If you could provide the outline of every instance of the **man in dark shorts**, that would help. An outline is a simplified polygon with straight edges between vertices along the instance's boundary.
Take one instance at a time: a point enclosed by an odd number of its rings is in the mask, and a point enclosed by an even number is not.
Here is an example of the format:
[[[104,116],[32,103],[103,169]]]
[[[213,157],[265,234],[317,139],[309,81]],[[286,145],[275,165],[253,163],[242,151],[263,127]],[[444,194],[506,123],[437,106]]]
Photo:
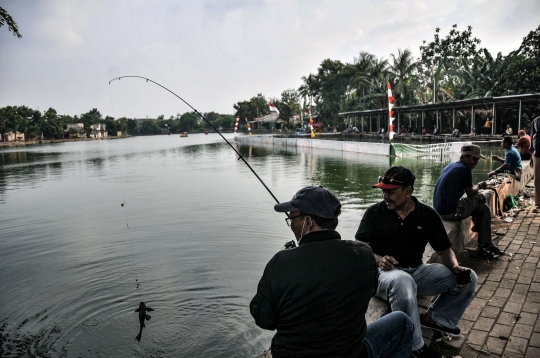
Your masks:
[[[481,189],[486,189],[488,185],[484,182],[480,182],[477,186],[472,184],[472,171],[478,163],[479,159],[486,159],[481,153],[480,147],[472,144],[462,146],[460,160],[450,164],[444,168],[437,182],[434,190],[433,203],[434,208],[443,220],[454,221],[459,221],[471,216],[474,224],[472,230],[478,233],[478,250],[472,255],[489,259],[496,259],[503,253],[492,243],[491,234],[491,214],[490,209],[486,203],[486,197],[478,191]],[[463,198],[464,193],[468,196]]]
[[[335,230],[341,210],[341,204],[335,195],[327,188],[310,186],[302,189],[290,201],[275,205],[276,212],[289,212],[287,220],[300,246],[278,252],[269,262],[259,283],[256,294],[250,305],[250,311],[258,327],[277,331],[272,340],[270,351],[266,351],[261,357],[399,357],[408,358],[411,352],[413,328],[411,320],[401,312],[385,316],[366,327],[365,313],[376,288],[378,270],[370,247],[357,241],[343,240]]]
[[[376,296],[389,301],[392,311],[404,311],[414,323],[413,350],[410,357],[442,357],[424,343],[421,330],[422,326],[456,337],[460,336],[461,332],[457,325],[473,296],[477,281],[477,276],[473,271],[460,267],[451,248],[451,244],[439,215],[430,207],[421,203],[413,196],[415,177],[409,169],[398,166],[389,169],[373,187],[382,189],[384,200],[368,208],[363,216],[355,238],[370,245],[373,251],[380,273]],[[418,314],[417,295],[439,296],[422,316]],[[441,263],[425,264],[421,259],[428,242],[438,254]]]

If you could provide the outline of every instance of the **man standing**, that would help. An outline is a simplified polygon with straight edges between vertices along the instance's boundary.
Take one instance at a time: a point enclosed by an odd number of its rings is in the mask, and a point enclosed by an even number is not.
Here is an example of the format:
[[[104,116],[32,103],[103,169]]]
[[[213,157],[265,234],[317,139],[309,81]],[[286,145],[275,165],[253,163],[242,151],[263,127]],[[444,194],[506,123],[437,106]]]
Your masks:
[[[277,331],[272,340],[270,351],[264,353],[265,357],[408,357],[411,351],[413,324],[405,314],[387,315],[366,327],[365,315],[368,305],[377,285],[377,268],[371,249],[363,243],[342,239],[335,230],[341,210],[341,204],[335,195],[327,188],[310,186],[302,189],[289,201],[275,205],[276,212],[289,212],[286,220],[298,241],[298,247],[280,251],[270,260],[258,285],[257,292],[250,305],[250,311],[258,327]]]
[[[518,151],[512,145],[512,138],[507,136],[503,138],[501,145],[506,152],[505,160],[497,155],[492,155],[492,159],[503,163],[500,167],[488,173],[489,177],[496,175],[505,171],[509,171],[511,174],[516,175],[516,180],[520,177],[522,165],[520,156]]]
[[[473,271],[460,267],[451,248],[451,244],[439,215],[431,208],[421,203],[413,196],[415,176],[409,169],[398,166],[388,169],[373,187],[382,189],[383,201],[368,208],[363,217],[355,237],[371,246],[379,269],[379,280],[376,296],[389,301],[392,311],[403,311],[410,317],[414,325],[413,345],[411,357],[442,357],[423,343],[421,326],[426,327],[456,337],[460,336],[461,332],[457,325],[473,296],[477,281],[477,276]],[[419,316],[418,312],[417,295],[439,296],[423,315]],[[423,264],[422,257],[428,242],[438,254],[442,264]]]
[[[532,159],[529,163],[530,167],[534,169],[534,185],[535,189],[534,191],[535,207],[532,211],[536,213],[540,212],[540,116],[534,119],[531,124],[531,144],[530,151],[532,154]],[[540,104],[538,106],[540,109]]]
[[[479,189],[487,189],[487,185],[484,181],[473,187],[472,180],[472,171],[478,163],[479,159],[485,159],[479,146],[470,144],[462,146],[460,160],[445,167],[442,172],[436,184],[434,192],[433,201],[434,208],[443,220],[454,221],[459,221],[471,216],[474,224],[472,230],[478,233],[478,249],[474,255],[490,259],[497,259],[502,252],[492,243],[491,236],[491,214],[490,209],[485,202],[485,196],[479,193]],[[462,199],[464,193],[468,196]]]

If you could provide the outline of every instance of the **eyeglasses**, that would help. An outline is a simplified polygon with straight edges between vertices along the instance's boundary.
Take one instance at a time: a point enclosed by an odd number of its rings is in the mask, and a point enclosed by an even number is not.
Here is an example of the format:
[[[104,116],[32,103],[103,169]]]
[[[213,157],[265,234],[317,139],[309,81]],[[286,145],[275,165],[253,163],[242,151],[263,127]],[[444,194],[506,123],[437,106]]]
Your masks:
[[[394,179],[390,177],[383,176],[379,176],[378,179],[378,183],[391,184],[402,185],[406,184],[402,181],[401,181]]]
[[[306,214],[298,214],[300,215],[292,216],[291,216],[287,218],[284,219],[289,227],[292,221],[292,219],[299,217],[306,216]]]

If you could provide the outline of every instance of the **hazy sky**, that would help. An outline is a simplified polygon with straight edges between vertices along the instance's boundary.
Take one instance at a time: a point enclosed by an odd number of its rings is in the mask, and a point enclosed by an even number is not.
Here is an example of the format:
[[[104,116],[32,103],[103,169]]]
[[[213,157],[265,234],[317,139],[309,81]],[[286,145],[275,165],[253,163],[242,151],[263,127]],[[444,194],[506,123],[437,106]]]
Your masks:
[[[523,37],[540,25],[540,1],[536,0],[403,0],[399,1],[371,0],[342,1],[320,0],[91,0],[0,0],[0,4],[15,20],[23,37],[19,40],[4,26],[0,28],[0,107],[8,105],[24,105],[44,111],[53,106],[59,114],[79,115],[96,107],[103,115],[134,117],[138,118],[176,115],[188,111],[188,107],[159,87],[139,80],[124,80],[108,83],[112,78],[128,75],[137,75],[150,78],[174,91],[201,112],[234,113],[233,104],[261,93],[267,97],[279,97],[283,90],[302,85],[301,77],[316,72],[318,65],[326,58],[351,63],[361,50],[385,57],[407,47],[417,56],[423,40],[432,41],[435,27],[441,27],[441,35],[446,35],[455,23],[460,31],[471,25],[475,36],[493,53],[507,53],[518,48]]]

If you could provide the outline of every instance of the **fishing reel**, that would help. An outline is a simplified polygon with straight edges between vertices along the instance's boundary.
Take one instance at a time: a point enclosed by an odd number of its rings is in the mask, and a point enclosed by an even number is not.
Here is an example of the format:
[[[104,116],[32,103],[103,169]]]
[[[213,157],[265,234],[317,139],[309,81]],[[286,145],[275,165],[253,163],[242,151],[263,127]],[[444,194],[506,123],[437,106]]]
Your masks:
[[[297,247],[297,246],[294,240],[293,240],[286,242],[283,247],[283,249],[289,249]]]

